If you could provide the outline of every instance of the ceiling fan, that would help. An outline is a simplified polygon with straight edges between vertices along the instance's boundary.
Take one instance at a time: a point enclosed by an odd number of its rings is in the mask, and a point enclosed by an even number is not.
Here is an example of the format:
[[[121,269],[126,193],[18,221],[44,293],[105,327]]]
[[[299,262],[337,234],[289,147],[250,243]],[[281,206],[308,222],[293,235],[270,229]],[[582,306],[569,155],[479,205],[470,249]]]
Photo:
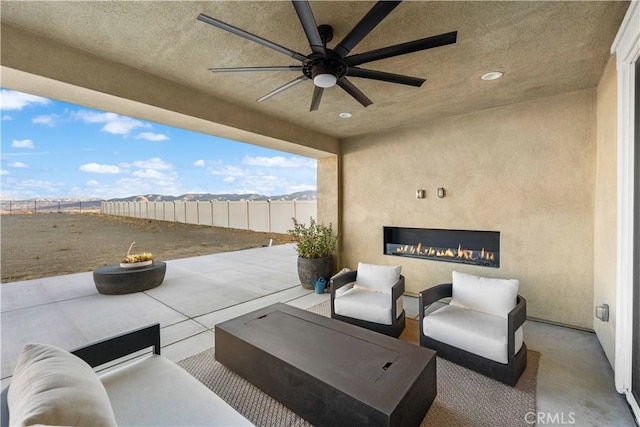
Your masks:
[[[302,75],[258,99],[260,103],[310,78],[315,85],[311,103],[310,111],[317,111],[325,88],[338,85],[366,108],[373,102],[357,88],[347,77],[358,77],[419,87],[424,83],[425,79],[357,67],[359,65],[383,59],[455,43],[457,36],[456,31],[377,49],[349,56],[352,49],[380,23],[402,1],[378,1],[352,30],[333,48],[328,48],[327,43],[333,39],[333,28],[329,25],[317,26],[309,4],[307,0],[293,0],[292,4],[298,16],[310,45],[311,53],[307,55],[302,54],[206,15],[200,13],[198,20],[242,37],[301,61],[301,65],[218,68],[209,68],[213,72],[253,72],[276,71],[302,71]]]

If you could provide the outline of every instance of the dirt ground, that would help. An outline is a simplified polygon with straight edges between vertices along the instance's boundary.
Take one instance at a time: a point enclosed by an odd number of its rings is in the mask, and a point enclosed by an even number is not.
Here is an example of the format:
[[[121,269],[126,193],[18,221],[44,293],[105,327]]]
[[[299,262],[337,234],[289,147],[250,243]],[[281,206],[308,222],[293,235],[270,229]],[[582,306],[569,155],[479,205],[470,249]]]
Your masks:
[[[95,214],[44,213],[40,214],[0,215],[0,278],[3,283],[81,272],[91,271],[101,266],[119,263],[126,255],[131,243],[136,242],[132,252],[152,252],[155,260],[168,260],[266,246],[272,238],[273,245],[291,242],[289,235],[256,232],[144,219]]]

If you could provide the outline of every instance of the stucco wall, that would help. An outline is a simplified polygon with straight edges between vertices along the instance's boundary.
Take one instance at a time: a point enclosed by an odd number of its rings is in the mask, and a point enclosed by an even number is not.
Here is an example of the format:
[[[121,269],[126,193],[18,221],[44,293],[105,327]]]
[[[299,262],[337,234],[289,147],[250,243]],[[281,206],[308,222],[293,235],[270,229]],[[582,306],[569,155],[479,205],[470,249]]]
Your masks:
[[[336,155],[323,158],[317,160],[317,193],[318,197],[317,204],[317,218],[319,223],[327,225],[331,224],[336,232],[340,234],[340,214],[341,210],[340,201],[340,191],[339,187],[340,177],[340,157]],[[334,269],[341,264],[341,244],[339,239],[338,247],[334,259]]]
[[[490,277],[517,278],[521,281],[520,293],[528,300],[528,316],[588,328],[593,328],[593,242],[596,141],[596,89],[589,89],[534,101],[449,118],[391,132],[348,139],[341,142],[343,195],[342,200],[343,265],[354,269],[359,261],[391,265],[402,263],[408,292],[415,292],[450,280],[452,269]],[[501,267],[497,269],[382,255],[382,228],[386,225],[415,227],[501,231]],[[426,189],[427,198],[419,200],[414,197],[416,189]],[[437,186],[446,188],[446,197],[440,200],[436,195]]]
[[[616,300],[616,245],[617,167],[617,85],[615,56],[611,56],[597,89],[597,147],[596,170],[595,205],[594,256],[594,305],[608,304],[610,309],[610,321],[605,323],[594,317],[594,328],[609,361],[613,367],[615,356]]]

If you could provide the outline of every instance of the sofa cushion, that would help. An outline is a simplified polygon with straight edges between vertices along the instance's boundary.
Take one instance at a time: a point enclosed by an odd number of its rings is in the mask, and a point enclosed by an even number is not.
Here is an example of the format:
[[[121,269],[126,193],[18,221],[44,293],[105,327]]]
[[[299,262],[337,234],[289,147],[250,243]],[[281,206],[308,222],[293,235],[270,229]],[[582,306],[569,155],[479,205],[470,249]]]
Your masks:
[[[359,263],[358,266],[356,280],[356,286],[367,290],[391,294],[392,292],[392,287],[400,280],[401,266],[387,266]]]
[[[507,349],[507,332],[508,326],[505,318],[481,312],[452,305],[447,305],[424,317],[422,328],[424,335],[436,340],[491,360],[504,364],[508,364]],[[523,331],[521,326],[515,333],[515,355],[521,349],[523,341]]]
[[[387,325],[392,325],[392,316],[391,295],[379,292],[374,292],[363,289],[353,288],[334,298],[334,310],[336,314],[362,320]],[[397,316],[400,316],[403,310],[403,301],[401,297],[396,302],[396,310]]]
[[[25,426],[35,424],[65,426],[116,426],[116,420],[107,394],[97,375],[88,364],[76,356],[55,346],[44,344],[27,344],[19,355],[7,396],[7,401],[10,417],[10,425]]]
[[[248,426],[252,424],[214,393],[176,364],[161,356],[153,355],[129,364],[100,376],[112,403],[118,425],[132,425],[167,426],[187,425],[192,426]]]
[[[481,277],[454,271],[452,274],[452,294],[451,305],[468,308],[489,314],[498,316],[507,317],[508,313],[516,306],[519,285],[519,281],[515,279],[497,279]]]

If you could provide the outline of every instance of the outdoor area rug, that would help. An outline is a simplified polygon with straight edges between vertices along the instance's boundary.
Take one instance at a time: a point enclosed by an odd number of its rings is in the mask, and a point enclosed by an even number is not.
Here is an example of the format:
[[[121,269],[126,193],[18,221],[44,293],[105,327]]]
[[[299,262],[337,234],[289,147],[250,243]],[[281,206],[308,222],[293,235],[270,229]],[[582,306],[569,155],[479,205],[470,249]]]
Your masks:
[[[437,368],[438,394],[421,426],[526,426],[525,415],[530,412],[535,412],[535,400],[536,380],[540,354],[529,349],[527,368],[515,387],[511,387],[440,358],[437,359]],[[203,352],[178,362],[178,364],[224,400],[237,411],[257,426],[311,426],[306,421],[259,389],[225,367],[215,360],[215,349],[211,348]],[[400,339],[416,344],[419,340],[418,330],[419,322],[414,319],[407,319],[407,325]],[[308,310],[326,316],[330,315],[330,302],[326,301]]]

